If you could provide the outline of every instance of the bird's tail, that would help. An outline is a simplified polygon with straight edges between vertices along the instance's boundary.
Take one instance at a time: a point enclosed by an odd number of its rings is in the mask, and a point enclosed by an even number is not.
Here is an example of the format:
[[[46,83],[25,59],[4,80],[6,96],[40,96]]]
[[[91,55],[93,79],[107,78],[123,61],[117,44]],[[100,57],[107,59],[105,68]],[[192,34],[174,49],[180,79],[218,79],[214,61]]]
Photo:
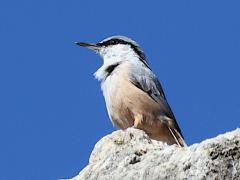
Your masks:
[[[177,144],[182,147],[187,147],[187,145],[184,140],[180,133],[177,131],[178,130],[169,126],[168,127],[168,128],[176,143]]]

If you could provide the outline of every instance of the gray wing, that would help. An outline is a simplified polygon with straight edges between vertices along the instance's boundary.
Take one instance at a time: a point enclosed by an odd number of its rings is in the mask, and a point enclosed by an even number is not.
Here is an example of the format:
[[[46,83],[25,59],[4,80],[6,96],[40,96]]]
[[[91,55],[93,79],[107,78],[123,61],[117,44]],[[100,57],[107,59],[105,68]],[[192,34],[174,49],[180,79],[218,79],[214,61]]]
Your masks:
[[[175,127],[182,137],[183,137],[180,129],[177,123],[173,113],[168,103],[164,93],[161,85],[159,81],[150,69],[143,66],[144,67],[137,68],[137,69],[133,67],[130,72],[130,81],[137,87],[146,93],[155,101],[162,107],[162,112],[163,110],[164,115],[173,120],[174,120],[175,124]]]
[[[146,68],[142,67],[144,68],[132,69],[130,72],[130,81],[137,87],[146,93],[155,101],[160,104],[162,104],[165,106],[166,110],[166,112],[163,112],[169,117],[175,119],[175,118],[170,107],[167,102],[164,92],[161,85],[159,81],[150,69]]]

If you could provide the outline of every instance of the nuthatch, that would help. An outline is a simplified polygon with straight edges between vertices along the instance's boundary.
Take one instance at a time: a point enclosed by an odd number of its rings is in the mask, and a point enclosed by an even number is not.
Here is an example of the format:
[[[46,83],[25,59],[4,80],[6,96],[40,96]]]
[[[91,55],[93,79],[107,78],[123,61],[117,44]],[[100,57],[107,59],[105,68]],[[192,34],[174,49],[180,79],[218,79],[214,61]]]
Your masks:
[[[103,59],[103,64],[94,74],[97,79],[101,81],[101,87],[105,100],[108,113],[111,120],[114,125],[121,129],[125,129],[133,126],[144,131],[153,139],[163,141],[169,144],[177,144],[181,146],[186,146],[183,136],[172,111],[167,101],[160,83],[150,68],[146,60],[145,54],[136,42],[124,36],[112,36],[96,44],[85,43],[83,42],[76,42],[76,44],[90,49],[98,53]]]

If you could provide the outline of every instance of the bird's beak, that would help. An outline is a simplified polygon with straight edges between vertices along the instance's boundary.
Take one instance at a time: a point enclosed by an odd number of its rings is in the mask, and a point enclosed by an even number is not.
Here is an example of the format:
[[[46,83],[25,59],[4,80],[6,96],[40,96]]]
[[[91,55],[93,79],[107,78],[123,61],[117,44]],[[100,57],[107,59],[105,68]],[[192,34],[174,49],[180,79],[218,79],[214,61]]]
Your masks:
[[[92,50],[96,52],[100,52],[99,51],[101,48],[102,47],[95,44],[93,44],[82,42],[75,42],[75,44],[80,46],[85,47]]]

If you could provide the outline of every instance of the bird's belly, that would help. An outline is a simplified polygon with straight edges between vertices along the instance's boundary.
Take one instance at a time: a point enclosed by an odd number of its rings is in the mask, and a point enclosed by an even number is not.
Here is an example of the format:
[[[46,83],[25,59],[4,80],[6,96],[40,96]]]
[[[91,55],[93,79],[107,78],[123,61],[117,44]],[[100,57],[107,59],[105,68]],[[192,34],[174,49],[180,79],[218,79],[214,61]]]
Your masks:
[[[141,117],[141,121],[145,121],[144,127],[152,128],[154,125],[157,118],[156,118],[159,114],[159,105],[146,94],[146,93],[139,89],[134,85],[127,79],[122,78],[112,77],[111,79],[107,79],[105,83],[105,87],[109,87],[104,89],[104,95],[109,115],[114,125],[121,129],[125,129],[134,125],[134,121],[136,120],[136,117]]]
[[[134,117],[132,113],[131,107],[129,107],[128,98],[129,96],[127,92],[126,93],[123,87],[127,84],[124,84],[126,83],[117,77],[113,76],[112,77],[106,80],[104,86],[102,87],[105,100],[109,116],[111,120],[114,125],[121,129],[125,129],[134,125]]]

